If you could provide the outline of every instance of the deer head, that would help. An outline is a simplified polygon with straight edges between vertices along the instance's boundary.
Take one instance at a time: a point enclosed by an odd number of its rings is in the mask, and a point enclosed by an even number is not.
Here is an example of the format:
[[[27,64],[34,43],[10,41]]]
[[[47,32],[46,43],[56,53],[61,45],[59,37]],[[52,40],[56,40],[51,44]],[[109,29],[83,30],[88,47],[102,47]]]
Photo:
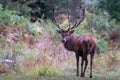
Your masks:
[[[62,40],[63,44],[64,43],[68,40],[69,40],[71,36],[74,32],[74,30],[73,29],[78,27],[80,23],[84,20],[85,13],[85,9],[80,5],[79,4],[74,12],[74,13],[78,14],[73,16],[73,19],[70,20],[69,17],[69,13],[68,16],[68,22],[69,20],[68,28],[64,30],[64,29],[61,28],[57,21],[55,17],[56,8],[53,9],[53,16],[52,20],[55,25],[60,29],[56,31],[60,34],[61,34]],[[71,20],[73,23],[72,22],[73,26],[70,26],[71,21],[70,23]]]
[[[66,30],[57,30],[58,33],[61,34],[63,44],[64,43],[65,43],[70,39],[72,34],[73,34],[74,30],[68,30],[70,31]]]

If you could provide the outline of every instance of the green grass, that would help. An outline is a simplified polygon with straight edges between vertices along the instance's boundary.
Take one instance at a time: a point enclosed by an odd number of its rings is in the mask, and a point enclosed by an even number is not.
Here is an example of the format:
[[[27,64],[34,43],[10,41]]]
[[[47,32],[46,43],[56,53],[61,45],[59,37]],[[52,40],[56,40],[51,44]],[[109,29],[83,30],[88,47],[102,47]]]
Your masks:
[[[107,72],[103,73],[96,73],[94,76],[95,78],[99,80],[99,79],[106,80],[120,80],[120,73],[118,72]]]
[[[62,75],[60,71],[58,73],[58,70],[56,68],[52,67],[42,67],[44,68],[39,68],[31,71],[28,73],[27,74],[27,75],[32,76],[55,76]]]
[[[87,73],[85,78],[77,77],[74,75],[67,75],[65,74],[61,76],[62,75],[43,75],[45,76],[41,75],[33,76],[21,74],[10,74],[6,75],[0,75],[0,80],[90,80],[89,77],[89,73],[88,75]],[[101,73],[97,72],[99,73],[94,73],[92,80],[120,80],[120,73],[118,72],[107,72]]]

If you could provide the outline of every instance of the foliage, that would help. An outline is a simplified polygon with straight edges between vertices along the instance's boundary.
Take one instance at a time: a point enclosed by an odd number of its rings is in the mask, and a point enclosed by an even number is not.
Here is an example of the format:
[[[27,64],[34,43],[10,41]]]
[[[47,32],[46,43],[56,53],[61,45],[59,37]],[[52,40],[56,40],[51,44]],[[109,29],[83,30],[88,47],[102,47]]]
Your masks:
[[[30,3],[27,5],[33,9],[31,12],[32,16],[35,16],[41,18],[43,15],[45,19],[46,18],[50,18],[53,16],[50,16],[54,14],[52,12],[54,7],[57,7],[60,11],[59,10],[60,14],[62,12],[66,12],[67,9],[66,9],[69,5],[67,4],[72,2],[72,0],[65,0],[67,1],[63,0],[59,1],[61,0],[46,0],[48,1],[44,0],[37,0],[35,1]],[[64,8],[63,6],[64,4]]]
[[[13,10],[18,12],[20,13],[16,13],[21,16],[22,15],[26,16],[30,15],[29,12],[31,10],[27,5],[26,0],[0,0],[0,4],[2,4],[4,9],[6,9]]]
[[[0,15],[1,13],[0,18],[0,27],[2,28],[4,26],[8,27],[9,26],[18,28],[24,31],[27,31],[30,35],[32,33],[36,34],[37,37],[37,35],[39,31],[38,32],[39,28],[38,30],[39,25],[38,24],[36,25],[31,25],[30,20],[29,22],[29,18],[25,18],[24,16],[19,16],[18,14],[19,12],[13,10],[3,9],[3,7],[0,3]],[[1,38],[2,40],[2,36],[0,36]],[[21,37],[21,34],[17,34],[20,35]]]
[[[108,51],[109,48],[107,40],[103,39],[105,38],[102,38],[98,39],[98,45],[100,52],[103,52]]]
[[[32,0],[34,1],[28,0],[11,0],[7,1],[9,0],[3,0],[5,1],[0,0],[0,3],[3,4],[3,7],[8,9],[10,10],[14,10],[20,12],[17,14],[21,15],[25,15],[23,16],[27,15],[25,16],[31,15],[32,19],[35,20],[33,19],[37,20],[34,18],[41,18],[43,17],[44,19],[53,17],[51,15],[53,14],[52,11],[55,6],[58,8],[60,13],[62,12],[66,12],[68,8],[68,6],[70,7],[69,3],[70,5],[72,2],[72,0],[65,0],[67,1],[63,0],[59,1],[61,0],[46,0],[48,1],[44,0]]]
[[[5,25],[13,26],[17,26],[22,25],[20,26],[25,26],[25,27],[29,25],[29,23],[28,19],[27,19],[22,16],[18,16],[16,11],[12,11],[7,9],[4,10],[1,4],[0,5],[0,15],[1,13],[0,18],[0,26]]]
[[[51,15],[53,14],[52,11],[54,7],[55,7],[59,8],[56,10],[58,11],[57,14],[60,13],[64,13],[62,12],[66,13],[68,10],[71,14],[72,11],[71,10],[73,6],[73,2],[74,0],[49,0],[45,1],[47,0],[36,0],[30,1],[32,0],[28,1],[30,0],[8,0],[10,1],[6,0],[0,0],[0,3],[4,5],[4,8],[7,8],[11,10],[15,10],[19,12],[18,14],[21,15],[27,15],[28,17],[28,13],[30,16],[30,13],[32,17],[37,18],[37,17],[40,18],[49,18],[53,17]],[[84,1],[84,5],[86,8],[86,10],[92,13],[97,13],[95,14],[99,13],[99,10],[102,10],[102,12],[107,12],[110,16],[109,20],[114,19],[116,19],[118,23],[120,21],[119,17],[120,11],[120,4],[119,0],[98,0],[100,1],[96,0],[81,0]]]
[[[86,17],[87,22],[86,25],[87,29],[92,32],[92,29],[96,31],[96,32],[100,34],[101,38],[103,36],[110,40],[112,40],[112,37],[117,38],[115,39],[119,38],[119,36],[115,36],[120,34],[119,33],[119,29],[120,30],[119,24],[120,26],[119,20],[120,22],[119,17],[118,13],[119,14],[120,14],[119,5],[118,6],[119,2],[118,0],[111,1],[107,0],[98,0],[100,1],[96,0],[92,0],[88,1],[89,0],[84,0],[85,4],[85,6],[88,12],[85,14],[87,14]],[[115,33],[113,32],[116,32],[116,34],[116,35],[113,34]],[[115,17],[116,15],[117,17],[117,18]]]
[[[86,10],[92,13],[96,13],[99,9],[98,10],[99,1],[97,0],[83,0],[84,2],[84,3]]]
[[[99,8],[103,9],[110,14],[110,16],[113,20],[115,18],[119,23],[120,21],[120,1],[118,0],[100,0]]]
[[[75,30],[75,35],[79,36],[78,35],[90,34],[88,30],[87,30],[83,24],[82,24],[77,28]]]
[[[119,21],[120,23],[120,14],[119,16],[120,12],[120,1],[118,0],[83,0],[85,4],[85,6],[87,10],[88,11],[92,13],[94,13],[98,14],[100,9],[102,12],[106,12],[109,16],[110,14],[109,18],[109,21],[113,19],[116,19],[118,23]]]

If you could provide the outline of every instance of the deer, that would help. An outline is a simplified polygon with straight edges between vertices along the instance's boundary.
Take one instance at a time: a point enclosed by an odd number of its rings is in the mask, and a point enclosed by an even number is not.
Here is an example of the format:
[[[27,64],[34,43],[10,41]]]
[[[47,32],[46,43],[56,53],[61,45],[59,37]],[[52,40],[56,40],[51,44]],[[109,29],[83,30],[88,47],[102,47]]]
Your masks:
[[[71,51],[75,52],[76,62],[76,68],[77,68],[76,72],[76,76],[79,76],[79,60],[81,56],[81,72],[80,76],[82,77],[86,77],[85,76],[86,69],[88,65],[88,55],[90,55],[90,78],[92,78],[92,72],[93,62],[95,51],[97,47],[97,40],[95,36],[91,35],[84,35],[76,36],[72,33],[74,33],[74,29],[78,27],[81,23],[82,22],[83,22],[85,15],[85,9],[80,7],[79,9],[78,7],[80,15],[79,17],[78,15],[74,21],[74,22],[73,26],[68,26],[68,28],[66,29],[62,29],[60,25],[58,23],[55,17],[55,11],[56,9],[53,10],[53,20],[52,20],[53,22],[58,28],[57,32],[61,35],[61,40],[63,44],[63,45],[65,48],[66,49],[69,51]]]

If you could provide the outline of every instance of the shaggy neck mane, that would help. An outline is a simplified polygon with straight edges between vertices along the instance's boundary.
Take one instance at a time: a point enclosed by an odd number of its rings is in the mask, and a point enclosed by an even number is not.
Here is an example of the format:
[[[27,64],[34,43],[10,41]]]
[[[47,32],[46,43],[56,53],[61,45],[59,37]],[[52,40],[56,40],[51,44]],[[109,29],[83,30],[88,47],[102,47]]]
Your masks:
[[[70,38],[66,43],[64,43],[65,48],[68,50],[73,51],[74,47],[73,49],[74,44],[74,40],[75,38],[72,34]]]

